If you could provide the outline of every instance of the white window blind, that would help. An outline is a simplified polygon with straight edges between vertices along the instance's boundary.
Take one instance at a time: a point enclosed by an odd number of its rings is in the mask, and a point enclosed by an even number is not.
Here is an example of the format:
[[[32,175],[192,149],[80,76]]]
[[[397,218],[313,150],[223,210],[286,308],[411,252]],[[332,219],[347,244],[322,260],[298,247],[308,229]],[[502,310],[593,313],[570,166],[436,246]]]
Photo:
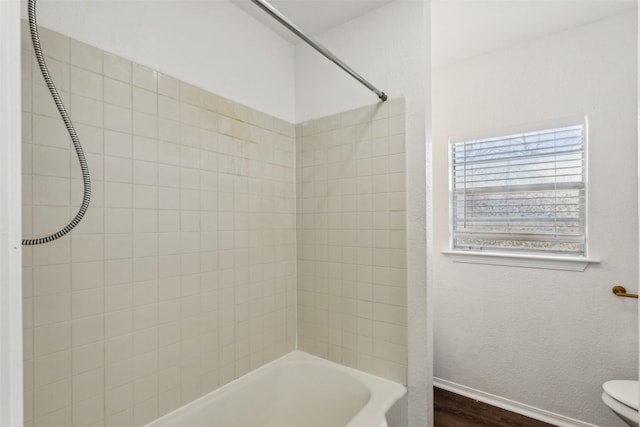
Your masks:
[[[481,250],[586,255],[586,198],[585,125],[577,125],[498,137],[450,143],[452,213],[451,224],[451,243],[454,250]]]

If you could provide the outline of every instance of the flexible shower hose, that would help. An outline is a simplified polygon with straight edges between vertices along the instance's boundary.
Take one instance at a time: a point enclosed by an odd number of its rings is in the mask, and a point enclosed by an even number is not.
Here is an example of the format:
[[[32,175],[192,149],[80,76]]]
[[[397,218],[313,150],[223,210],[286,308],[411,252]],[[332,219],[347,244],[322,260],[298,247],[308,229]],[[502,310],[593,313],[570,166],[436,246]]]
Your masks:
[[[70,223],[58,231],[48,236],[32,239],[22,239],[22,245],[37,245],[47,243],[55,240],[69,233],[74,227],[78,225],[84,216],[88,208],[91,195],[91,185],[89,172],[85,156],[77,134],[50,75],[41,49],[36,19],[36,0],[28,0],[28,18],[31,38],[35,54],[40,70],[61,117],[66,127],[75,149],[82,173],[84,187],[83,192],[83,199],[80,207],[77,213]]]

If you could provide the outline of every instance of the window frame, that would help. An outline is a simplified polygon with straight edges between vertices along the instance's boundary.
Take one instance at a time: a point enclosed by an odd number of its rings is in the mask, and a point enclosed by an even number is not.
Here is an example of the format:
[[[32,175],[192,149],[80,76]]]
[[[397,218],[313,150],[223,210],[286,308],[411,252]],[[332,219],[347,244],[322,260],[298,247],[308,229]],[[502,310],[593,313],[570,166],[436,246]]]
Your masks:
[[[587,115],[568,117],[559,119],[527,124],[519,126],[472,133],[449,138],[447,145],[448,157],[448,197],[449,201],[448,218],[449,226],[448,249],[440,252],[450,257],[456,262],[550,269],[576,271],[584,271],[590,263],[599,263],[598,259],[590,258],[589,225],[589,183],[589,123]],[[491,248],[476,250],[467,250],[454,247],[454,205],[455,201],[454,188],[454,175],[452,153],[451,147],[455,143],[548,130],[581,124],[584,128],[584,165],[583,169],[584,177],[584,195],[585,199],[584,208],[585,217],[584,228],[584,254],[561,254],[553,252],[535,251],[520,251],[516,252]]]

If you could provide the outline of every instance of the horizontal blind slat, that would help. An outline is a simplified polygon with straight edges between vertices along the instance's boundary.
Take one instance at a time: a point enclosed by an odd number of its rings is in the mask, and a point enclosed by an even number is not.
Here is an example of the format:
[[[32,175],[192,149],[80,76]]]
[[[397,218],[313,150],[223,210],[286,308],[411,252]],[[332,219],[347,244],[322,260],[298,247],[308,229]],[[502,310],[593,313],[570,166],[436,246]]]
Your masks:
[[[461,168],[457,168],[453,169],[454,173],[457,177],[467,175],[478,176],[490,174],[501,174],[530,172],[550,170],[581,169],[583,165],[581,161],[577,159],[569,159],[571,160],[550,161],[546,161],[530,163],[515,163],[499,164],[479,167],[465,166]]]
[[[455,154],[467,157],[473,157],[477,155],[486,155],[488,151],[494,154],[510,153],[516,151],[527,151],[531,152],[542,151],[547,151],[551,149],[555,149],[573,147],[578,148],[582,146],[582,135],[574,135],[560,138],[540,139],[533,141],[524,141],[518,138],[512,139],[505,139],[496,143],[481,142],[472,147],[465,144],[458,145],[454,144],[453,149]]]
[[[502,162],[512,160],[535,159],[541,158],[552,157],[555,155],[562,155],[577,154],[582,155],[584,151],[582,147],[578,148],[571,147],[571,149],[565,150],[558,150],[553,152],[553,154],[547,153],[533,153],[528,155],[524,155],[520,156],[516,155],[509,157],[497,157],[487,158],[487,159],[478,157],[469,159],[459,159],[458,161],[467,165],[485,164],[489,164],[498,162]]]
[[[546,233],[528,234],[522,233],[518,234],[516,233],[506,236],[495,233],[466,233],[461,232],[454,234],[454,238],[480,238],[496,240],[512,240],[517,239],[531,241],[546,241],[559,243],[562,242],[573,242],[578,243],[582,242],[582,235],[577,233],[560,236],[556,236],[551,233]]]
[[[472,146],[476,144],[483,143],[497,142],[507,140],[512,140],[515,138],[530,138],[538,136],[544,136],[571,133],[578,135],[583,135],[584,131],[584,125],[574,125],[560,128],[530,132],[526,132],[509,135],[464,141],[458,141],[452,142],[452,145],[467,145]]]
[[[495,183],[516,182],[514,181],[524,182],[528,181],[532,183],[536,181],[544,183],[545,181],[551,184],[563,182],[579,182],[574,178],[578,177],[582,177],[582,175],[570,174],[557,174],[553,176],[548,176],[530,177],[526,176],[522,177],[517,177],[497,178],[491,179],[469,180],[458,181],[472,189],[476,185],[494,182]],[[550,181],[551,178],[556,179],[563,179],[559,182]]]
[[[558,183],[524,184],[485,186],[487,187],[475,187],[471,189],[459,188],[455,188],[454,191],[457,194],[464,193],[468,194],[485,193],[514,193],[534,191],[545,191],[568,190],[581,190],[585,187],[583,182],[562,182]]]

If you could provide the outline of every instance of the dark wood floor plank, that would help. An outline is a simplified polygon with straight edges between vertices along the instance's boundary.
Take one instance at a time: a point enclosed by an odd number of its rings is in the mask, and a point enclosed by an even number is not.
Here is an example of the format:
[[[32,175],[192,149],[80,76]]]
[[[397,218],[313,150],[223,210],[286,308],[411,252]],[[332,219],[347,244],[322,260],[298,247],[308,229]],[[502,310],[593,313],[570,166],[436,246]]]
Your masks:
[[[434,388],[434,427],[552,427],[552,425],[474,400],[439,388]]]

